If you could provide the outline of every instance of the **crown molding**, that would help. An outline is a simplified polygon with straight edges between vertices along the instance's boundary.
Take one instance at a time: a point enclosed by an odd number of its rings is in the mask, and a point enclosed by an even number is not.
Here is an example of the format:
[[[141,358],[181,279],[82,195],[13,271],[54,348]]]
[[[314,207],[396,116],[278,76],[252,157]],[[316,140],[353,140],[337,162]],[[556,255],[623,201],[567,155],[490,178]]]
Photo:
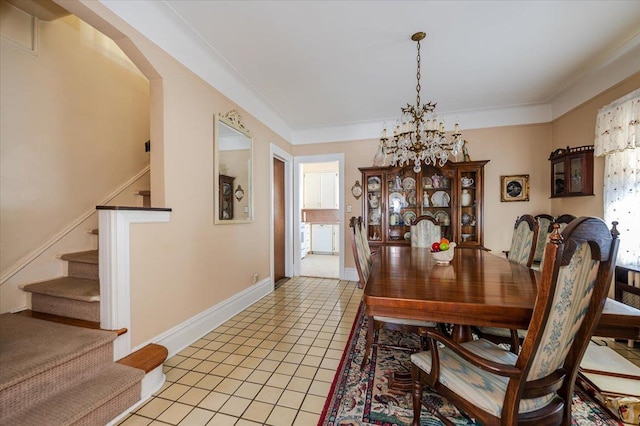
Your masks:
[[[99,0],[105,6],[194,73],[287,141],[295,145],[377,138],[385,122],[390,125],[395,122],[396,117],[389,119],[294,130],[291,124],[253,87],[185,22],[174,11],[166,2],[155,0],[139,0],[135,2],[116,0]],[[457,117],[463,129],[482,128],[550,122],[632,75],[640,71],[640,34],[636,34],[611,55],[602,55],[597,65],[585,67],[586,71],[576,77],[575,81],[543,103],[439,114],[451,125]]]

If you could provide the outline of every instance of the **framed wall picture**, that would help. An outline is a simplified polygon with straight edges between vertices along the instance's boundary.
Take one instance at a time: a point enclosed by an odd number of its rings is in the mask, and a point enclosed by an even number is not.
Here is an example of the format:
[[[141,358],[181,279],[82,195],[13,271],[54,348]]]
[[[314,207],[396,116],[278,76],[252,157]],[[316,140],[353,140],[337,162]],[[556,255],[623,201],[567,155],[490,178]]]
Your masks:
[[[522,201],[529,201],[529,175],[512,175],[510,176],[501,176],[501,202]]]

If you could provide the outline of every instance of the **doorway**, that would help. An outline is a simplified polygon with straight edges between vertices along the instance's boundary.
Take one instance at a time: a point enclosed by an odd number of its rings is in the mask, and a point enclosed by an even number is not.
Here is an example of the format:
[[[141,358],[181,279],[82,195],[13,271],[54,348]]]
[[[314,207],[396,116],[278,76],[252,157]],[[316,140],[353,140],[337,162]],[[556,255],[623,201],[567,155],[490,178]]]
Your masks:
[[[296,242],[298,247],[294,249],[294,254],[296,275],[340,279],[344,274],[344,227],[343,214],[344,194],[343,187],[344,177],[343,154],[296,157],[294,161],[296,192],[296,200],[294,214],[298,223],[294,225],[294,229],[300,232]]]
[[[293,263],[294,237],[297,233],[292,232],[293,228],[293,157],[276,145],[270,144],[271,158],[271,229],[271,279],[275,289],[293,275]]]

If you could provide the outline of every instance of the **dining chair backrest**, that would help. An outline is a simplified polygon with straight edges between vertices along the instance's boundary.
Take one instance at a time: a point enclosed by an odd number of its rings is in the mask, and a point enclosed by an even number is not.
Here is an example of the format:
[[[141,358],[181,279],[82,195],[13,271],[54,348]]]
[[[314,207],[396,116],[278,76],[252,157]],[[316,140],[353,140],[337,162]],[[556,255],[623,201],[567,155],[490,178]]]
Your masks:
[[[568,214],[564,214],[557,217],[554,222],[560,225],[559,232],[562,232],[566,227],[571,222],[576,219],[576,217],[572,215]]]
[[[555,226],[545,252],[545,265],[542,271],[542,278],[538,285],[537,296],[527,335],[515,365],[523,372],[526,382],[508,386],[521,387],[524,391],[521,404],[539,398],[551,400],[557,391],[568,407],[565,416],[570,416],[573,387],[581,359],[602,313],[610,281],[615,267],[618,245],[618,232],[614,221],[611,232],[600,218],[581,217],[570,224],[561,235]],[[517,406],[510,409],[517,410]]]
[[[411,226],[410,237],[411,247],[431,247],[432,243],[441,241],[441,227],[438,221],[433,217],[424,215],[417,217]]]
[[[558,224],[559,226],[558,232],[562,232],[568,225],[571,222],[577,217],[569,214],[563,214],[554,219],[553,223],[550,224],[548,228],[549,235],[553,230],[555,224]],[[540,260],[538,270],[542,270],[544,263],[544,249],[543,254]],[[548,234],[545,242],[544,247],[546,250],[546,245],[548,238]],[[540,232],[542,232],[542,228],[540,228]]]
[[[371,252],[367,236],[367,232],[366,225],[362,216],[358,217],[358,221],[360,228],[360,234],[362,241],[364,252],[366,258],[369,263],[371,262]]]
[[[533,261],[537,241],[538,225],[533,216],[526,214],[519,217],[516,221],[512,237],[512,240],[508,255],[508,260],[514,263],[530,267]]]
[[[369,262],[366,258],[361,236],[361,228],[357,217],[352,217],[349,221],[351,246],[359,278],[358,287],[363,288],[367,281],[369,274]]]
[[[553,216],[546,214],[539,214],[534,217],[538,223],[538,234],[533,262],[541,262],[544,254],[544,249],[546,245],[548,239],[548,235],[552,232],[554,220]]]

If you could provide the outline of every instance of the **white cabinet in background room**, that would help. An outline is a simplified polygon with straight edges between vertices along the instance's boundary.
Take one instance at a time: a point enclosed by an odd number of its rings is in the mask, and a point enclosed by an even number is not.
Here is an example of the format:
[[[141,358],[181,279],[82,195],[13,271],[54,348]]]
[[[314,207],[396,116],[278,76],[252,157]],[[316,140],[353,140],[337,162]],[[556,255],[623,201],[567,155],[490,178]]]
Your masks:
[[[301,258],[304,258],[308,253],[310,249],[310,224],[302,222],[301,225],[300,232],[301,254]]]
[[[333,225],[327,224],[311,224],[311,251],[315,254],[332,254],[333,250]]]
[[[338,209],[338,175],[334,172],[323,172],[321,173],[304,173],[304,180],[303,208],[308,209]]]
[[[333,253],[339,253],[340,251],[340,238],[339,225],[335,224],[334,226],[333,224]]]

